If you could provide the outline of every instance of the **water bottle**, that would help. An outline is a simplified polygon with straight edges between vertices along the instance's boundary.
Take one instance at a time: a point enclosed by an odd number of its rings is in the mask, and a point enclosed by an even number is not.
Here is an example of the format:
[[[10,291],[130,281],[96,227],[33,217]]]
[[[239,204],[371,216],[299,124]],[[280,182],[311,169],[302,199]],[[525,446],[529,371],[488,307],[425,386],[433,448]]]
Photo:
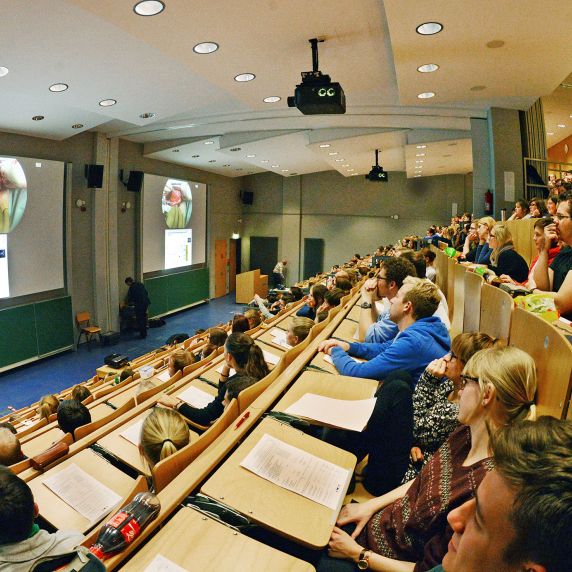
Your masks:
[[[136,495],[132,501],[110,519],[101,529],[95,544],[90,548],[90,552],[102,560],[123,549],[137,537],[145,526],[149,522],[157,515],[160,509],[160,502],[155,494],[148,492],[143,492]]]

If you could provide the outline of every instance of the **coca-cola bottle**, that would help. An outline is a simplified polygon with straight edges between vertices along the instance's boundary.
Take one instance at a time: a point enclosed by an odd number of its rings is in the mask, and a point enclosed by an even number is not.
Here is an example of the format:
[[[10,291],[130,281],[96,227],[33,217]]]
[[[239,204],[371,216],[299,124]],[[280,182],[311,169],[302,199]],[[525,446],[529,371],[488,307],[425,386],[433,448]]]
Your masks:
[[[89,550],[102,561],[112,554],[121,550],[133,541],[139,534],[142,528],[157,515],[160,509],[160,502],[155,494],[148,492],[143,492],[136,495],[132,501],[110,519],[101,529],[96,542]]]

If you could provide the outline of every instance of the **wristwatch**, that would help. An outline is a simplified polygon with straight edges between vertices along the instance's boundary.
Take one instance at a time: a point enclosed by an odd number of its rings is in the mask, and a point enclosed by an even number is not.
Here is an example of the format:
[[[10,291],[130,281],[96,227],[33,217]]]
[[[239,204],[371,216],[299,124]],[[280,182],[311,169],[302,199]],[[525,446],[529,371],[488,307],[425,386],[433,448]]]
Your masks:
[[[368,302],[364,302],[359,306],[363,309],[370,309],[372,308],[372,304]]]
[[[371,551],[367,549],[362,549],[357,564],[358,569],[361,570],[367,570],[369,567],[369,559]]]

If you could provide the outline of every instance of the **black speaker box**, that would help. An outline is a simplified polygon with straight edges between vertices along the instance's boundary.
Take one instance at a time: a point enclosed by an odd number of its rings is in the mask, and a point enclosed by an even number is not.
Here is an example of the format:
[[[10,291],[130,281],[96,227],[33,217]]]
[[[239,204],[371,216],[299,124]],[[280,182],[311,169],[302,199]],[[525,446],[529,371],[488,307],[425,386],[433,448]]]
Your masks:
[[[130,171],[128,180],[127,185],[127,190],[134,192],[141,192],[143,184],[143,180],[144,174],[142,171]]]
[[[252,205],[254,200],[254,193],[251,191],[241,191],[240,194],[241,199],[243,204],[248,205]]]
[[[101,189],[103,181],[104,167],[103,165],[93,164],[85,165],[85,176],[87,180],[87,184],[88,188],[94,188]]]

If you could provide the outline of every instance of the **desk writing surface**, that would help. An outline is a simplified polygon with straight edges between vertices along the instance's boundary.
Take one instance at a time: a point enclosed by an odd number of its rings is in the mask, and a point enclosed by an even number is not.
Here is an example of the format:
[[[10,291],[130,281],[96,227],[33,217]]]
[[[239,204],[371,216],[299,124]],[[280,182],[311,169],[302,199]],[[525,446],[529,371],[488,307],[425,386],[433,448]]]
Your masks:
[[[135,398],[140,383],[135,383],[134,385],[125,390],[118,393],[111,394],[106,401],[110,404],[116,408],[119,408],[132,398]]]
[[[350,311],[347,315],[347,319],[348,318],[357,322],[359,322],[360,318],[361,308],[356,304]]]
[[[102,402],[89,409],[90,414],[92,422],[97,421],[106,417],[113,413],[114,411],[113,407],[104,402]]]
[[[354,455],[310,436],[287,425],[265,417],[240,446],[202,487],[201,492],[233,508],[255,522],[284,536],[314,549],[322,548],[327,545],[337,517],[334,510],[276,485],[239,466],[242,461],[264,434],[268,434],[289,444],[353,472],[357,460]]]
[[[327,354],[321,352],[317,352],[315,356],[311,361],[309,365],[312,365],[332,374],[338,374],[338,371],[332,363],[327,362],[324,358]]]
[[[71,464],[76,465],[103,484],[111,489],[123,498],[127,496],[134,484],[134,480],[98,455],[90,449],[85,449],[77,454],[35,478],[28,483],[32,491],[35,501],[39,507],[40,515],[57,529],[73,530],[85,533],[98,524],[91,523],[83,516],[72,508],[57,496],[43,483],[44,479],[57,473]]]
[[[374,380],[309,371],[305,371],[298,379],[288,391],[284,397],[276,404],[273,410],[283,412],[307,393],[315,394],[336,399],[351,400],[360,400],[372,398],[379,385],[378,381]]]
[[[269,330],[258,336],[257,340],[261,346],[269,351],[268,346],[269,346],[274,350],[285,352],[288,348],[274,343],[273,340],[275,336],[270,332],[275,328],[271,327]],[[282,330],[279,330],[285,334],[287,333]]]
[[[351,320],[344,319],[332,334],[331,337],[334,338],[338,338],[351,343],[360,342],[355,335],[358,330],[358,324]]]
[[[25,443],[21,445],[22,450],[25,455],[30,458],[35,456],[43,452],[51,446],[55,442],[60,440],[64,435],[63,431],[61,431],[57,425],[55,425],[45,432]]]
[[[151,563],[158,553],[186,570],[200,570],[204,572],[249,572],[257,570],[270,570],[274,572],[309,572],[315,570],[311,565],[234,531],[228,527],[211,519],[188,507],[184,507],[121,569],[127,572],[141,572]]]

